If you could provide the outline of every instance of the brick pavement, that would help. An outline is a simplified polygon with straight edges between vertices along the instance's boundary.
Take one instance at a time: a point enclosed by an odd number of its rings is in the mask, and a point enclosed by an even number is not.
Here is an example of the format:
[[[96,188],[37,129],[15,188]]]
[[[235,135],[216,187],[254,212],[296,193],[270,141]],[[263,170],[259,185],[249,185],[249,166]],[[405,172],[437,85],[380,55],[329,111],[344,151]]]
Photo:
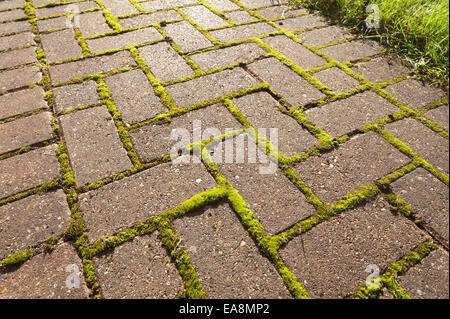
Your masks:
[[[449,298],[448,233],[449,166],[448,93],[415,79],[412,71],[394,58],[383,54],[380,44],[360,38],[301,7],[289,10],[268,0],[88,0],[82,1],[0,0],[0,298]],[[183,129],[203,141],[204,155],[200,158],[192,139],[179,142],[174,152],[173,129]],[[248,153],[247,161],[238,162],[239,155],[222,152],[241,141]],[[278,144],[270,137],[256,139],[255,130],[278,128]],[[278,164],[270,175],[261,174],[261,166],[270,166],[271,161]],[[379,270],[379,285],[367,285],[366,280]],[[259,163],[249,161],[250,150],[257,151]],[[176,159],[190,159],[189,163],[177,164]]]

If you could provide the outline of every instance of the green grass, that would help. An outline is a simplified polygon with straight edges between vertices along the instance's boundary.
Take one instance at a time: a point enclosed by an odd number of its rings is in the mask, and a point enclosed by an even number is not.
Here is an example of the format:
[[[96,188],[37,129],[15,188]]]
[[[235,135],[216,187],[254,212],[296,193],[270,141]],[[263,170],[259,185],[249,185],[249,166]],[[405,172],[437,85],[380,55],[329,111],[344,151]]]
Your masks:
[[[389,47],[392,52],[405,57],[408,62],[423,76],[444,87],[448,90],[448,79],[449,24],[449,0],[290,0],[290,3],[302,4],[311,9],[319,11],[333,20],[353,28],[367,36],[377,38]],[[366,11],[366,7],[371,4],[378,4],[380,11],[380,28],[368,30],[364,21],[369,15]]]

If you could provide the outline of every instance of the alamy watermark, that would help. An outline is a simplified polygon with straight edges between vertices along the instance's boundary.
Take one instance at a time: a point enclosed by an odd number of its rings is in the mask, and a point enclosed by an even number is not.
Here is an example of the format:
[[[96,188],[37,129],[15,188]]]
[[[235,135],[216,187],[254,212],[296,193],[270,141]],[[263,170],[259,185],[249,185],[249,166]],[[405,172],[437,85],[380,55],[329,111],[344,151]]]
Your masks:
[[[368,13],[369,14],[365,21],[366,25],[368,29],[376,29],[380,28],[380,10],[378,5],[374,4],[371,4],[366,7],[366,13]]]
[[[81,274],[80,270],[78,266],[74,264],[71,264],[66,267],[65,271],[69,273],[71,273],[66,277],[65,284],[68,289],[79,289],[80,287],[80,278]]]
[[[366,278],[366,287],[369,289],[378,289],[381,287],[380,270],[379,266],[374,264],[370,264],[364,271],[371,274]]]

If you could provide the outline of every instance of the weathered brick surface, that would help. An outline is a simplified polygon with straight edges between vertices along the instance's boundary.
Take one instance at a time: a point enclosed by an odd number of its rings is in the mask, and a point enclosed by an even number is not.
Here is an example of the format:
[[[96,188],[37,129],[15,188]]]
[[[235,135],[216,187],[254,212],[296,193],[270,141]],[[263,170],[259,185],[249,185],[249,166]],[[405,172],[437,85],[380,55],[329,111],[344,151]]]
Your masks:
[[[328,87],[336,93],[340,93],[349,91],[360,86],[360,82],[356,79],[347,74],[343,71],[336,67],[315,73],[314,76],[317,79],[323,84]]]
[[[309,12],[305,9],[292,9],[286,10],[286,8],[282,6],[274,6],[276,7],[272,7],[256,10],[255,10],[258,14],[268,19],[272,19],[281,18],[284,11],[284,17],[287,18],[292,17],[298,14],[306,13]]]
[[[176,23],[167,25],[164,30],[181,49],[186,53],[207,48],[214,45],[199,31],[186,21]]]
[[[350,42],[327,47],[321,50],[324,54],[340,62],[349,62],[361,59],[361,58],[368,57],[372,56],[381,52],[381,48],[376,42],[367,40],[364,41],[360,40]]]
[[[36,83],[40,81],[42,77],[42,75],[38,67],[32,66],[6,71],[0,73],[0,90],[8,90],[12,89],[21,88],[30,84]]]
[[[144,26],[155,23],[169,21],[183,18],[174,10],[170,10],[168,11],[162,11],[154,13],[135,16],[127,18],[120,19],[119,24],[124,28],[128,28]]]
[[[79,23],[79,28],[81,32],[84,37],[89,37],[94,35],[108,32],[112,30],[108,25],[101,11],[97,11],[93,12],[88,12],[78,15]]]
[[[0,23],[0,36],[4,34],[27,31],[31,31],[31,24],[27,21],[13,21],[15,22]]]
[[[210,32],[216,39],[224,43],[230,42],[237,41],[247,38],[261,36],[276,31],[276,29],[266,23],[257,23],[253,24],[238,26],[230,28],[213,31]]]
[[[82,56],[82,51],[75,38],[74,32],[70,29],[60,31],[42,35],[41,37],[41,41],[45,51],[46,57],[50,63],[69,59],[77,57]]]
[[[448,104],[432,110],[424,114],[424,117],[438,124],[440,127],[448,132],[449,130],[449,106]]]
[[[0,12],[0,22],[16,20],[16,19],[24,17],[26,15],[24,11],[21,9],[15,9],[17,10],[12,10]]]
[[[249,14],[248,12],[244,11],[235,11],[233,12],[225,13],[225,16],[229,19],[231,19],[234,23],[239,24],[251,22],[256,20],[259,19]]]
[[[239,9],[239,6],[228,0],[207,0],[206,2],[210,4],[212,6],[219,11],[222,11]]]
[[[106,9],[110,11],[112,14],[117,16],[120,15],[125,15],[139,12],[135,6],[130,2],[127,0],[102,0],[102,2]]]
[[[2,1],[0,4],[0,10],[4,10],[8,9],[19,8],[23,6],[25,4],[25,0],[5,0],[7,1]]]
[[[276,23],[282,28],[289,31],[301,31],[327,25],[320,17],[313,15],[304,15],[306,16],[301,16],[280,21]]]
[[[158,10],[169,8],[177,7],[186,5],[198,3],[196,0],[163,0],[159,1],[149,1],[140,3],[140,5],[143,9],[147,11]]]
[[[382,57],[375,58],[370,61],[359,63],[352,68],[354,72],[362,76],[366,79],[374,83],[379,83],[391,80],[399,77],[405,74],[410,72],[410,70],[400,63],[401,62],[393,58],[384,56]]]
[[[78,107],[85,106],[91,104],[98,103],[99,99],[97,91],[97,84],[93,81],[87,81],[81,83],[58,87],[53,89],[54,103],[55,107],[55,111],[59,113],[71,110]]]
[[[18,34],[4,37],[0,37],[0,51],[15,48],[17,48],[29,45],[35,45],[34,39],[34,35],[31,33],[20,33],[22,34]]]
[[[228,25],[228,23],[220,17],[205,7],[203,6],[196,6],[183,8],[182,7],[181,11],[202,28],[207,29],[220,27]]]
[[[48,108],[47,104],[44,100],[44,91],[39,87],[34,87],[36,88],[18,91],[13,93],[7,94],[0,96],[0,120],[18,115],[38,109],[44,108]]]
[[[351,33],[344,29],[336,26],[331,26],[329,27],[321,28],[303,33],[297,36],[302,40],[303,40],[303,44],[315,46],[323,45],[340,41],[344,40],[351,37]]]
[[[56,15],[61,15],[67,13],[74,12],[78,12],[98,7],[96,3],[93,1],[83,1],[85,2],[80,2],[72,4],[65,4],[49,7],[39,8],[35,10],[36,17],[38,18]]]
[[[35,48],[33,47],[17,50],[0,53],[0,69],[13,67],[26,64],[32,63],[37,61],[36,58]]]

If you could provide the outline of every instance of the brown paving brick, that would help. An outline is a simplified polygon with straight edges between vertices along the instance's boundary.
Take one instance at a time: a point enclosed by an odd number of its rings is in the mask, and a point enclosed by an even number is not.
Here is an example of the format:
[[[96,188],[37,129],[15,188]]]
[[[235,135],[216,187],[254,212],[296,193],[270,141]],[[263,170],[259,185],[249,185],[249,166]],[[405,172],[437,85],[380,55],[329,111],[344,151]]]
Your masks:
[[[415,109],[422,107],[435,102],[441,99],[447,97],[444,91],[436,87],[431,86],[418,80],[410,78],[410,79],[405,80],[387,87],[384,90],[391,94],[392,96],[409,107]]]
[[[69,59],[77,57],[82,56],[82,52],[81,48],[75,39],[74,30],[68,29],[60,31],[41,35],[41,39],[45,54],[50,63]]]
[[[58,87],[53,89],[54,103],[56,112],[61,113],[79,107],[99,102],[99,98],[97,92],[97,85],[95,81],[88,81],[77,84],[74,84],[66,86]]]
[[[150,1],[139,3],[139,4],[144,10],[149,11],[158,10],[175,7],[198,3],[198,1],[196,0],[161,0],[159,1]]]
[[[30,189],[51,181],[58,177],[59,177],[59,164],[56,155],[57,145],[51,145],[24,154],[5,159],[0,161],[0,198],[4,198]]]
[[[276,29],[268,24],[263,22],[252,24],[233,27],[214,31],[210,32],[216,39],[224,43],[237,41],[242,40],[247,38],[261,36],[276,31]]]
[[[193,142],[194,126],[194,121],[199,121],[202,130],[209,128],[214,128],[220,131],[218,135],[225,134],[227,129],[239,129],[241,125],[224,106],[217,105],[213,105],[205,108],[189,112],[183,115],[173,118],[170,123],[164,123],[149,125],[134,131],[130,131],[130,136],[141,161],[145,162],[149,162],[160,158],[164,155],[171,153],[172,149],[179,141],[179,137],[172,139],[171,134],[173,130],[178,129],[180,130],[185,129],[189,132],[191,141],[186,146]],[[212,136],[199,137],[196,141],[208,139]],[[203,130],[198,133],[202,134]],[[174,150],[175,153],[179,150]]]
[[[363,126],[385,117],[389,114],[399,111],[399,109],[375,93],[368,91],[340,100],[318,107],[306,111],[305,115],[320,128],[334,137],[340,137],[362,127]]]
[[[167,11],[163,11],[157,12],[150,14],[143,14],[127,18],[120,19],[119,24],[124,28],[128,28],[144,26],[155,23],[180,19],[183,17],[174,10],[169,10]]]
[[[306,15],[287,19],[285,20],[275,22],[282,28],[289,31],[301,31],[303,30],[315,28],[320,26],[324,26],[328,25],[318,16],[314,15],[309,14],[311,15]]]
[[[38,114],[8,122],[0,125],[0,154],[3,153],[19,149],[23,147],[45,141],[53,138],[52,129],[50,125],[52,118],[52,114],[48,112]]]
[[[278,148],[284,155],[289,156],[305,152],[316,144],[317,140],[309,133],[300,126],[297,121],[287,115],[284,114],[279,110],[280,104],[275,100],[266,92],[260,92],[253,94],[247,95],[232,101],[235,105],[247,119],[256,129],[261,128],[266,129],[268,135],[270,128],[274,128],[278,129]]]
[[[402,288],[414,299],[449,299],[449,259],[448,252],[439,249],[433,252],[420,263],[412,268],[404,275],[399,277],[398,281]]]
[[[280,250],[280,254],[286,265],[297,277],[300,283],[304,286],[310,297],[315,298],[341,298],[350,294],[355,289],[364,284],[369,274],[364,270],[370,265],[377,265],[381,270],[386,268],[389,264],[398,260],[409,251],[425,240],[425,237],[415,225],[401,215],[394,216],[389,210],[389,204],[380,197],[376,200],[338,216],[315,227],[300,237],[296,238]]]
[[[83,185],[122,171],[126,170],[132,166],[125,150],[119,138],[116,128],[105,106],[80,111],[60,117],[63,132],[76,181],[78,185]]]
[[[153,75],[163,82],[168,82],[191,75],[195,75],[195,73],[182,57],[166,42],[161,42],[150,46],[146,46],[139,49],[140,56],[143,58]]]
[[[325,70],[316,73],[315,72],[313,76],[326,86],[332,89],[336,93],[346,92],[351,90],[361,85],[359,81],[347,74],[343,71],[336,67]]]
[[[38,20],[36,21],[37,25],[38,28],[40,32],[47,31],[49,30],[63,28],[67,28],[70,21],[68,20],[66,16],[59,16],[61,17],[49,18],[51,19]]]
[[[297,36],[299,38],[304,41],[302,42],[307,45],[316,46],[323,45],[335,42],[344,40],[352,36],[346,29],[336,26],[330,26],[323,28],[314,30],[303,33]]]
[[[274,163],[270,164],[267,156],[258,151],[258,159],[250,157],[256,148],[255,143],[245,134],[239,137],[234,139],[234,160],[217,161],[217,155],[215,159],[221,172],[246,201],[248,208],[252,210],[264,229],[268,235],[272,235],[282,231],[315,213],[314,207],[308,204],[303,194],[297,189]],[[222,152],[227,152],[223,142],[213,149],[217,152],[217,147],[222,148]],[[243,145],[240,139],[241,137],[245,138]],[[245,155],[243,160],[237,157]],[[230,154],[224,154],[228,157]]]
[[[84,280],[82,263],[73,247],[70,243],[65,243],[58,246],[55,250],[48,254],[44,253],[39,254],[23,264],[16,271],[0,274],[0,288],[2,292],[0,299],[85,299],[89,298],[89,291]],[[79,288],[68,288],[66,281],[70,284],[73,284],[72,278],[79,278]],[[66,268],[71,265],[75,268]],[[66,269],[71,270],[66,273]]]
[[[118,110],[122,115],[123,120],[126,125],[135,123],[153,118],[157,115],[169,111],[162,104],[158,97],[154,93],[154,91],[150,83],[144,73],[140,70],[135,70],[118,74],[105,78],[105,82],[109,88]]]
[[[44,91],[39,87],[34,87],[36,88],[23,90],[16,92],[0,96],[0,119],[3,119],[14,116],[31,111],[42,108],[48,108],[47,103],[43,100],[44,96]]]
[[[41,243],[53,236],[61,236],[70,223],[70,210],[67,204],[65,193],[61,190],[56,191],[39,195],[34,195],[18,201],[0,207],[0,260],[16,252],[22,251],[37,244]]]
[[[107,23],[101,11],[97,11],[93,12],[88,12],[78,15],[79,23],[79,28],[81,32],[84,37],[89,37],[98,34],[106,33],[112,30]]]
[[[283,35],[280,36],[270,37],[263,39],[264,42],[280,53],[284,55],[292,61],[299,66],[304,69],[308,69],[320,66],[327,64],[327,61],[319,56],[313,53],[301,44],[295,42],[289,38]]]
[[[255,17],[250,15],[248,12],[244,11],[235,11],[233,12],[225,13],[224,15],[229,19],[231,19],[234,23],[239,24],[251,22],[259,19]]]
[[[103,297],[108,299],[111,298],[117,299],[128,298],[138,299],[159,298],[175,298],[178,293],[183,289],[183,284],[182,279],[178,273],[177,269],[167,254],[166,250],[158,239],[156,232],[150,235],[136,238],[116,248],[112,252],[95,257],[93,261],[96,268],[97,277],[100,284]]]
[[[370,132],[361,136],[357,136],[344,144],[332,152],[324,154],[320,157],[312,157],[294,167],[296,173],[312,190],[315,195],[325,202],[330,204],[341,199],[360,185],[365,185],[382,177],[400,168],[410,162],[408,158],[375,133]]]
[[[287,18],[292,17],[298,14],[306,13],[309,12],[305,9],[302,9],[286,10],[286,7],[280,6],[274,6],[276,7],[272,7],[256,10],[255,12],[268,19],[282,18],[283,11],[284,13],[284,18]]]
[[[423,116],[428,119],[438,124],[440,127],[448,132],[449,130],[449,104],[442,106],[432,110],[424,114]]]
[[[0,4],[0,10],[4,10],[9,9],[22,7],[25,3],[25,0],[7,0],[5,1],[1,1]]]
[[[264,81],[269,83],[275,91],[283,97],[289,104],[296,106],[303,105],[325,97],[325,95],[305,80],[302,77],[275,58],[269,58],[250,64],[248,67],[251,71],[255,73]]]
[[[106,9],[110,11],[113,15],[117,16],[122,15],[126,15],[139,12],[137,9],[130,1],[126,0],[102,0],[102,2]]]
[[[64,4],[51,7],[37,8],[35,11],[36,17],[38,18],[56,15],[60,15],[71,12],[77,12],[94,8],[98,7],[96,3],[93,1],[83,1],[85,2],[81,2],[69,4]]]
[[[449,144],[448,140],[435,133],[430,129],[414,119],[405,119],[385,126],[385,130],[387,131],[396,138],[402,141],[437,169],[448,175],[449,173]]]
[[[187,21],[183,21],[176,23],[167,25],[164,30],[175,42],[185,53],[198,50],[208,48],[214,45],[201,33]]]
[[[0,90],[8,90],[22,87],[39,82],[41,80],[42,76],[38,67],[32,66],[23,68],[6,71],[0,73]]]
[[[17,66],[31,63],[36,62],[36,50],[33,46],[28,48],[0,53],[0,69],[4,68],[8,68]]]
[[[174,221],[175,228],[181,239],[184,246],[197,273],[208,298],[234,298],[242,299],[254,298],[261,299],[265,298],[274,299],[281,298],[285,299],[291,297],[282,280],[271,263],[259,251],[236,215],[226,203],[216,207],[208,207],[200,213],[189,215]]]
[[[220,27],[228,25],[228,23],[220,17],[205,7],[203,6],[196,6],[183,8],[180,10],[185,14],[202,28],[207,29]]]
[[[383,56],[372,59],[371,61],[359,63],[352,68],[354,72],[362,76],[366,79],[374,83],[379,83],[391,80],[399,77],[407,73],[412,72],[406,66],[402,65],[400,61],[388,56]]]
[[[50,76],[53,83],[62,83],[70,80],[70,79],[82,77],[91,74],[101,74],[110,72],[117,69],[136,66],[135,62],[131,55],[128,51],[122,51],[114,54],[90,58],[63,64],[50,66]]]
[[[358,40],[350,42],[336,45],[324,48],[320,50],[323,53],[331,58],[336,60],[340,62],[346,62],[358,60],[365,57],[369,57],[377,54],[381,52],[382,47],[374,41],[366,40]]]
[[[239,45],[225,48],[217,50],[209,51],[192,55],[189,58],[193,60],[201,69],[206,70],[223,67],[229,65],[263,56],[266,54],[266,51],[254,43],[245,43]]]
[[[206,2],[208,3],[217,10],[220,11],[232,10],[239,9],[239,6],[228,0],[207,0]]]
[[[7,21],[11,21],[26,16],[25,12],[21,9],[15,9],[17,10],[12,10],[0,12],[0,22]]]
[[[411,205],[415,213],[416,218],[424,221],[449,242],[449,188],[430,173],[422,168],[418,168],[413,172],[401,178],[392,184],[393,191]]]
[[[0,51],[15,48],[17,48],[28,45],[35,45],[34,39],[34,35],[31,33],[20,33],[22,34],[11,35],[13,36],[0,37]]]
[[[253,78],[240,68],[236,68],[231,70],[227,70],[198,78],[185,82],[172,85],[167,87],[167,90],[178,108],[182,108],[201,102],[251,87],[258,83]]]
[[[7,34],[15,32],[31,31],[31,26],[29,22],[27,21],[18,21],[14,22],[0,23],[0,36],[4,34]]]
[[[102,236],[108,236],[118,232],[166,211],[187,200],[196,194],[215,187],[215,182],[201,163],[174,165],[170,163],[157,166],[133,176],[126,178],[80,196],[80,206],[83,213],[90,241],[98,240]]]
[[[126,47],[130,45],[141,44],[157,40],[162,39],[162,35],[153,28],[149,26],[149,28],[140,29],[123,33],[117,35],[113,35],[94,39],[90,40],[85,40],[92,53],[98,53],[103,51],[112,50],[118,49]]]

